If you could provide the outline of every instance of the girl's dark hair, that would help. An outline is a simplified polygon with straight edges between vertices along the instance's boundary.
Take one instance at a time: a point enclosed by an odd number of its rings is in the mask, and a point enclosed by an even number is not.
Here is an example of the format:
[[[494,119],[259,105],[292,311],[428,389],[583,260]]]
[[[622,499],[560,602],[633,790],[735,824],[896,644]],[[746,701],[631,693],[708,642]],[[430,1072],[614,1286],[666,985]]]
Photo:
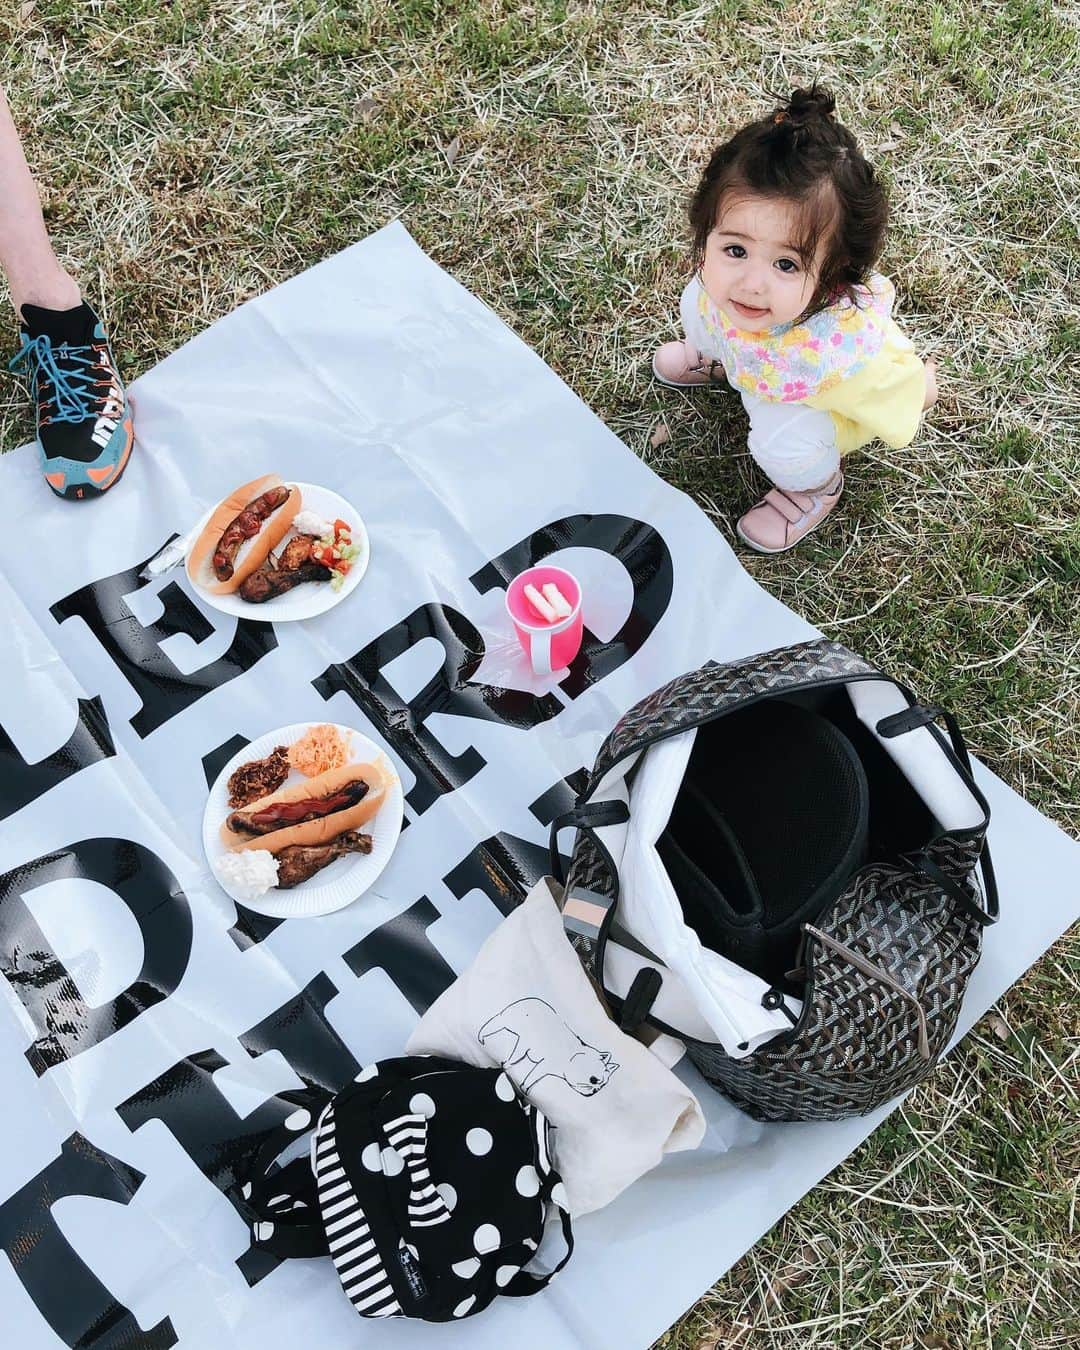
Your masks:
[[[820,243],[825,249],[817,286],[804,318],[843,298],[856,302],[856,286],[865,283],[883,248],[888,212],[887,195],[853,137],[834,117],[835,97],[815,83],[810,89],[797,89],[770,114],[744,127],[713,152],[689,207],[695,269],[703,263],[707,238],[716,225],[726,201],[745,193],[790,201],[797,205],[799,237],[793,241],[804,267],[811,267]]]

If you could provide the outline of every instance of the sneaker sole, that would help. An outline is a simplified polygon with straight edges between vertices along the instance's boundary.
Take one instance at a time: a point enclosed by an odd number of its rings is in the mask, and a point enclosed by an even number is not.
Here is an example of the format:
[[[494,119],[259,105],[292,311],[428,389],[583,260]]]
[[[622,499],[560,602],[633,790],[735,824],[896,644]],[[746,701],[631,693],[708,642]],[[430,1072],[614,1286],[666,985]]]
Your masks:
[[[130,458],[134,443],[133,428],[129,430],[127,444],[111,476],[99,486],[89,483],[66,486],[62,489],[57,489],[47,482],[47,486],[57,497],[67,500],[86,500],[101,497],[117,483],[123,475]]]

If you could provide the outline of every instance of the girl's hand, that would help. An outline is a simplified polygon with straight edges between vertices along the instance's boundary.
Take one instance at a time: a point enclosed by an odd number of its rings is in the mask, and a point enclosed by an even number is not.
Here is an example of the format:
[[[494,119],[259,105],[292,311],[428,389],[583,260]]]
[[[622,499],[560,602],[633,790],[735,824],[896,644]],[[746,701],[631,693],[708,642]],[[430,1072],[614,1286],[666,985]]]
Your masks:
[[[924,364],[925,389],[923,411],[929,410],[936,402],[938,397],[938,388],[936,376],[937,362],[933,359],[928,359]]]

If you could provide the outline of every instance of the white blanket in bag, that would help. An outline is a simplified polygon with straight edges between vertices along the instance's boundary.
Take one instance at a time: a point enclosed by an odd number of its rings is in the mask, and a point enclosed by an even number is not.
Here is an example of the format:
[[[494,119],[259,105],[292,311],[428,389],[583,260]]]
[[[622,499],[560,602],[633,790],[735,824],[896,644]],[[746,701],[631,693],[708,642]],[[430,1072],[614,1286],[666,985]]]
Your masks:
[[[622,996],[643,964],[657,965],[619,943],[620,934],[630,934],[661,961],[662,985],[652,1011],[661,1022],[699,1040],[719,1041],[730,1056],[741,1058],[793,1024],[783,1010],[763,1007],[762,999],[771,987],[766,981],[704,945],[694,930],[684,922],[678,899],[655,846],[666,826],[694,744],[694,730],[653,744],[637,761],[629,788],[625,777],[631,765],[617,765],[598,787],[595,800],[624,799],[631,805],[629,823],[601,828],[597,834],[618,866],[620,889],[613,939],[608,942],[605,955],[605,985]],[[802,1001],[788,996],[786,1005],[797,1018]]]

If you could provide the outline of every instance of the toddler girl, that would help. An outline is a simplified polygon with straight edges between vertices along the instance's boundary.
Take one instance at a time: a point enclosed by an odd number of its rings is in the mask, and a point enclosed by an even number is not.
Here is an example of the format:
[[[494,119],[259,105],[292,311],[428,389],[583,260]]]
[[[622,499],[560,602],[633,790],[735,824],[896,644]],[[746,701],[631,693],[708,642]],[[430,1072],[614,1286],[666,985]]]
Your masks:
[[[934,362],[923,363],[891,317],[895,287],[872,268],[882,251],[888,208],[885,193],[850,132],[833,118],[834,97],[816,86],[798,90],[776,111],[742,129],[713,153],[690,205],[695,272],[680,301],[686,341],[665,343],[653,356],[653,371],[659,381],[677,388],[706,385],[724,376],[740,393],[750,419],[748,451],[775,486],[738,521],[737,533],[753,549],[773,554],[788,549],[817,527],[838,501],[843,485],[840,457],[878,437],[898,449],[914,438],[922,412],[937,399]]]

